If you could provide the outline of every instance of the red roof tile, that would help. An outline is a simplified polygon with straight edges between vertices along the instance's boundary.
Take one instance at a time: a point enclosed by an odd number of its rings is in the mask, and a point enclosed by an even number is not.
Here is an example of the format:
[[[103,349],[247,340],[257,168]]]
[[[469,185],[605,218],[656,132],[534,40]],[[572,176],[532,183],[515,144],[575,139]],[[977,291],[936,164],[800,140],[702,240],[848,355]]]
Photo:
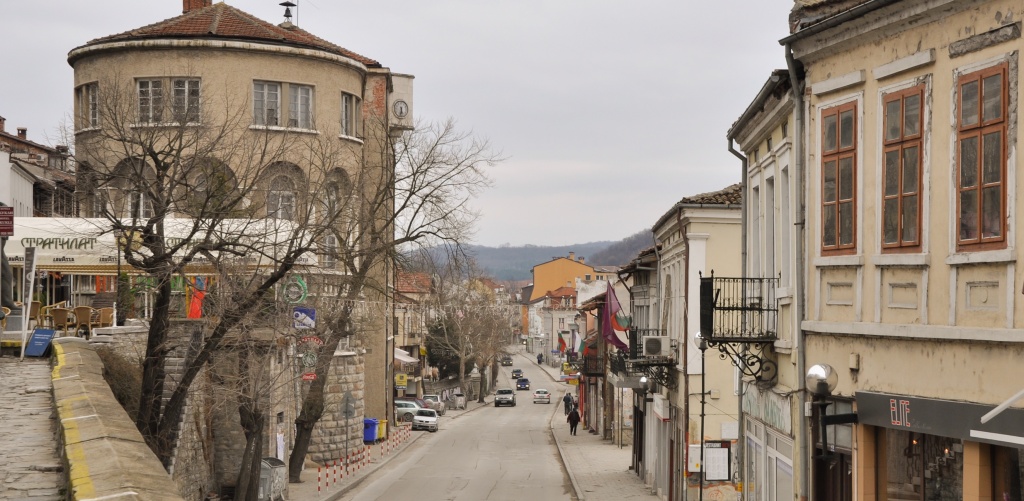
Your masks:
[[[179,16],[146,26],[121,33],[91,40],[85,46],[111,42],[163,38],[186,39],[216,39],[261,42],[305,48],[317,49],[352,59],[371,67],[381,67],[380,63],[326,41],[297,27],[285,28],[269,23],[236,8],[221,2],[208,7],[193,10]]]
[[[428,293],[431,291],[432,281],[430,276],[426,273],[422,273],[399,271],[397,277],[396,290],[401,293]]]

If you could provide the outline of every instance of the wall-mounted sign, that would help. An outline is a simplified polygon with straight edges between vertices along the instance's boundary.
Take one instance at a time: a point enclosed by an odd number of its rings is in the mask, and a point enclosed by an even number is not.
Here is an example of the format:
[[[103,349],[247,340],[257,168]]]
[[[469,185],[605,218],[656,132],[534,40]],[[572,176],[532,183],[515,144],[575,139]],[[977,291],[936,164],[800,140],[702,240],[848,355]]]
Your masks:
[[[314,329],[316,326],[316,309],[312,307],[303,307],[297,306],[293,308],[293,326],[297,329]]]
[[[301,276],[292,276],[282,287],[282,293],[285,301],[291,304],[296,304],[305,300],[308,290],[307,286]]]
[[[312,381],[316,379],[316,374],[312,372],[308,372],[310,373],[304,373],[302,376],[302,380],[305,381]]]
[[[407,381],[408,377],[406,373],[395,373],[395,385],[396,389],[405,389],[407,385]]]

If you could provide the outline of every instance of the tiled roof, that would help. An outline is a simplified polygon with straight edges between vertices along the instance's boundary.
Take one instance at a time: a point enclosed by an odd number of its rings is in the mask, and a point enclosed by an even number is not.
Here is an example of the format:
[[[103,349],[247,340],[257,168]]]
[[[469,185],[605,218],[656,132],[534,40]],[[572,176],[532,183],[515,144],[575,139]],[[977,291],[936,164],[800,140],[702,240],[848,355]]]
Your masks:
[[[432,281],[429,275],[425,273],[399,271],[397,276],[396,291],[403,293],[429,293],[431,290]]]
[[[179,16],[146,26],[121,33],[91,40],[85,46],[111,42],[165,38],[182,39],[214,39],[259,42],[321,50],[353,59],[367,66],[381,67],[379,62],[358,54],[326,41],[294,26],[287,28],[271,24],[245,12],[221,2],[207,7],[193,10]]]
[[[742,185],[738,183],[718,191],[699,194],[681,199],[679,204],[716,204],[720,205],[735,204],[740,204],[742,201]]]

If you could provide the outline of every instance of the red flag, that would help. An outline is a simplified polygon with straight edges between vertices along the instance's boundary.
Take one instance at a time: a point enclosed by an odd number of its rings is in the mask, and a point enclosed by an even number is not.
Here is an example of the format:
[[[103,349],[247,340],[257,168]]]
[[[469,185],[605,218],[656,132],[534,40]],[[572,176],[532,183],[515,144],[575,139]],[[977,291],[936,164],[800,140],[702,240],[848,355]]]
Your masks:
[[[610,281],[607,284],[605,304],[601,312],[601,334],[605,341],[614,346],[622,350],[628,350],[628,346],[619,339],[614,330],[627,330],[615,319],[621,310],[621,306]]]
[[[565,352],[567,347],[566,342],[563,337],[561,332],[560,331],[558,335],[559,351],[563,353]]]
[[[205,294],[205,280],[201,277],[196,277],[188,312],[186,317],[195,319],[202,318],[202,305]]]

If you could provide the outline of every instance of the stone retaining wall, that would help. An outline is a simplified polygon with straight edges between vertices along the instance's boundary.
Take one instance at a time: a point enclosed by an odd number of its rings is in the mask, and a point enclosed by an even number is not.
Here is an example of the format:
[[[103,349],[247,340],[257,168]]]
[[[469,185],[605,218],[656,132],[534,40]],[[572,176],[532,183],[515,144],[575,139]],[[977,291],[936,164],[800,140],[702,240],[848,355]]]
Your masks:
[[[93,347],[80,338],[68,337],[55,339],[53,345],[55,364],[52,374],[54,404],[59,422],[60,451],[68,477],[69,490],[67,499],[78,500],[105,498],[169,501],[182,501],[175,484],[148,446],[130,418],[115,398],[102,375],[103,365]]]

